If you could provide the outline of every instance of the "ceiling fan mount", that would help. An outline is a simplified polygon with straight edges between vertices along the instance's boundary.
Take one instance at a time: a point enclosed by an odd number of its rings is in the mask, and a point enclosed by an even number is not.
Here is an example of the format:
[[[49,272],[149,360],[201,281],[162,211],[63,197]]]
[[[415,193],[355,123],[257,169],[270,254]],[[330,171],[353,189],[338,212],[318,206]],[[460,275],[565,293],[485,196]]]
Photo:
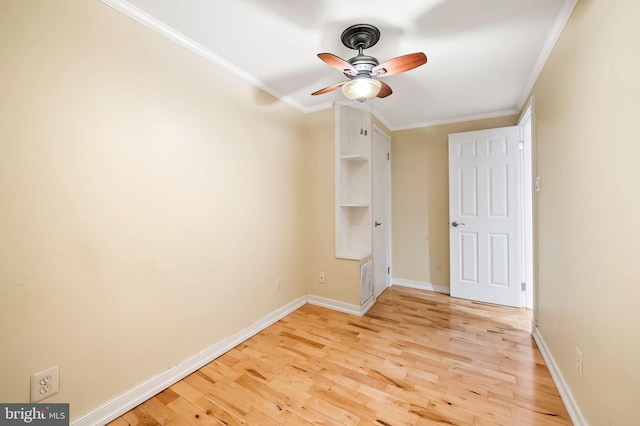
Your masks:
[[[344,30],[341,36],[342,43],[347,47],[351,49],[357,50],[362,53],[360,49],[366,49],[375,45],[380,40],[380,31],[375,26],[367,24],[357,24],[349,27]]]
[[[361,102],[374,97],[384,98],[392,94],[392,89],[385,83],[374,78],[402,73],[422,65],[427,62],[426,55],[421,52],[400,56],[380,64],[375,57],[364,55],[363,50],[375,45],[380,40],[380,30],[374,26],[367,24],[356,24],[345,29],[341,36],[342,43],[348,48],[359,51],[357,55],[346,61],[331,53],[321,53],[317,56],[326,63],[342,72],[350,80],[335,84],[312,93],[312,95],[319,95],[333,91],[341,87],[344,94],[347,98]]]

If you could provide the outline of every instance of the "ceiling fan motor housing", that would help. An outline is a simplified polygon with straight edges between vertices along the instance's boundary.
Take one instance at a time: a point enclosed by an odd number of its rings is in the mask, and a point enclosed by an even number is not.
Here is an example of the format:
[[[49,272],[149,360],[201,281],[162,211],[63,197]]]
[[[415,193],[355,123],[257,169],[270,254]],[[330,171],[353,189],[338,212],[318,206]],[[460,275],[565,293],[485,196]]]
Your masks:
[[[355,76],[349,74],[345,72],[345,75],[350,78],[358,76],[372,76],[372,72],[373,68],[379,64],[378,60],[374,57],[365,55],[359,55],[348,60],[348,61],[357,71],[357,75]]]

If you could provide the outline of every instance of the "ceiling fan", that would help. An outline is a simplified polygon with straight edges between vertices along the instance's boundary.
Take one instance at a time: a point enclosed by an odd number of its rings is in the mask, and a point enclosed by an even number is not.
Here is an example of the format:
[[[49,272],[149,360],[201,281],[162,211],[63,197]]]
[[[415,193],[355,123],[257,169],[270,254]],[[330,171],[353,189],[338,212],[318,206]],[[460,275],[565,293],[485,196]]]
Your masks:
[[[312,95],[319,95],[333,91],[341,87],[344,94],[348,99],[362,102],[375,97],[384,98],[392,94],[392,90],[389,85],[376,79],[375,77],[388,76],[405,72],[427,63],[427,58],[425,54],[420,52],[400,56],[380,64],[378,60],[374,57],[363,54],[363,50],[373,46],[377,43],[380,37],[380,31],[375,26],[367,24],[358,24],[349,27],[344,30],[341,36],[342,43],[347,47],[358,51],[358,55],[346,61],[339,57],[330,53],[321,53],[317,55],[322,61],[344,73],[349,80],[332,85],[312,93]]]

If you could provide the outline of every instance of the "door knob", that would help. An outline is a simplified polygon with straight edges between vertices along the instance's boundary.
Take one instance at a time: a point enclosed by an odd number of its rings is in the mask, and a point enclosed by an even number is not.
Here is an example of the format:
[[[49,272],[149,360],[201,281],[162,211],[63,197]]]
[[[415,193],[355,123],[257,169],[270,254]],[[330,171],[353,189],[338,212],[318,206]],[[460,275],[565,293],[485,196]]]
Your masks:
[[[458,221],[454,221],[450,224],[454,227],[457,227],[463,225],[461,226],[465,225],[465,223],[457,222]]]
[[[375,227],[377,227],[383,224],[380,222],[375,221],[374,223]]]

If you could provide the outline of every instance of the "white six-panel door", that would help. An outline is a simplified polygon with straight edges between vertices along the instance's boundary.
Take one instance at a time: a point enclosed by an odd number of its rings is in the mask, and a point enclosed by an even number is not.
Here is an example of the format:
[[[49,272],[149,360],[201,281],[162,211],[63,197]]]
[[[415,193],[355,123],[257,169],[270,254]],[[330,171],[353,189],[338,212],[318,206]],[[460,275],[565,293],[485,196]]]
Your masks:
[[[520,264],[521,260],[520,227],[520,167],[519,130],[517,126],[449,135],[449,182],[450,256],[451,296],[511,306],[522,306],[522,298]]]

